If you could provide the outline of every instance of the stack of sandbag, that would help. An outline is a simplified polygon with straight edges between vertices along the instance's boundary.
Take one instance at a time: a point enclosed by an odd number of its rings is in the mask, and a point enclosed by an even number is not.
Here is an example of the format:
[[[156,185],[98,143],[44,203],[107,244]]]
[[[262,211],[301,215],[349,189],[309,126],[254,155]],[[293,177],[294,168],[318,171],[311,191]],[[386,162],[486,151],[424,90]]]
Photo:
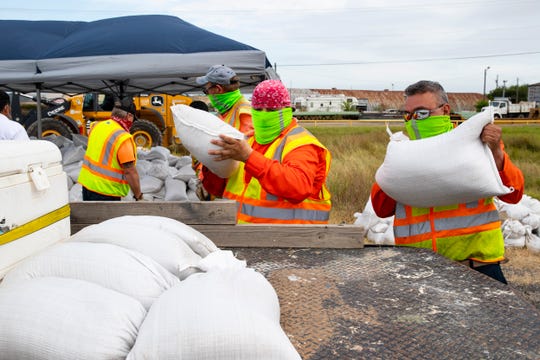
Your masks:
[[[195,359],[301,359],[280,326],[278,298],[270,283],[260,274],[246,267],[246,263],[235,258],[231,251],[220,250],[210,239],[187,225],[169,218],[153,216],[123,216],[86,227],[66,240],[26,259],[8,273],[0,284],[0,359],[162,359],[170,358]]]
[[[137,165],[141,186],[145,200],[152,201],[199,201],[196,192],[199,181],[192,167],[192,160],[190,156],[174,156],[167,147],[157,146],[150,149],[138,148],[137,153],[138,158]],[[88,138],[84,136],[74,134],[73,141],[61,136],[52,135],[43,138],[56,144],[61,151],[63,168],[68,176],[69,202],[82,201],[82,187],[77,181],[82,166],[82,162],[86,150]],[[128,201],[133,201],[133,195],[131,192],[121,200]]]
[[[393,222],[394,216],[383,218],[378,217],[375,213],[370,198],[369,198],[362,213],[358,212],[354,214],[355,219],[354,225],[359,225],[362,232],[362,236],[371,244],[384,245],[394,245],[395,241],[393,231]]]
[[[512,247],[524,247],[533,252],[540,253],[540,201],[524,194],[521,200],[518,204],[508,204],[495,198],[495,203],[503,220],[502,228],[505,241],[505,246]]]

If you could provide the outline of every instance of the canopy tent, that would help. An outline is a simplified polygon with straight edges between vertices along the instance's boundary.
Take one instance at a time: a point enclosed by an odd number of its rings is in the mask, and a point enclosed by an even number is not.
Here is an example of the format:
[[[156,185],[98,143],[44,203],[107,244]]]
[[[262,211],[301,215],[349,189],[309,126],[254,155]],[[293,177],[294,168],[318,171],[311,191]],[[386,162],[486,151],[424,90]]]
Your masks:
[[[0,33],[4,34],[3,49],[0,53],[0,88],[21,92],[45,91],[65,93],[81,93],[93,91],[111,91],[128,94],[146,92],[183,93],[197,90],[196,77],[205,74],[209,67],[216,64],[223,64],[233,68],[239,76],[243,89],[248,90],[264,79],[277,77],[263,51],[205,30],[172,16],[158,15],[144,15],[113,18],[90,22],[72,21],[34,21],[0,20]]]

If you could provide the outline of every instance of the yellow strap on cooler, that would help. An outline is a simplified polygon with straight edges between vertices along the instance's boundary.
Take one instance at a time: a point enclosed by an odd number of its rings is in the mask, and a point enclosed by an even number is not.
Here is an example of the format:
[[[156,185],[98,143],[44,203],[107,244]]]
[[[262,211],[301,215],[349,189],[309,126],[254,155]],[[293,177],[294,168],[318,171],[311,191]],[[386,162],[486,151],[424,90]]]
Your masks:
[[[69,216],[70,214],[70,207],[68,203],[66,205],[53,211],[48,213],[33,220],[23,225],[16,227],[9,231],[0,235],[0,246],[8,243],[40,230],[48,226]]]

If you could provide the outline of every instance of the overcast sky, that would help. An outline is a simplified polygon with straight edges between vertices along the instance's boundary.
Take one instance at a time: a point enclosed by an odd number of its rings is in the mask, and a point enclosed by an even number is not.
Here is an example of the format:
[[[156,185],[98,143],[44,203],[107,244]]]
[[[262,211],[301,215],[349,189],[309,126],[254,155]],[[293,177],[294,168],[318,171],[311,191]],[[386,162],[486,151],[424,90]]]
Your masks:
[[[221,0],[95,0],[75,1],[53,0],[27,0],[19,2],[2,3],[1,19],[90,21],[113,17],[148,14],[173,15],[202,28],[263,50],[287,86],[297,88],[330,88],[368,90],[402,90],[409,84],[422,79],[438,80],[449,92],[483,92],[484,71],[489,66],[486,75],[486,93],[495,88],[497,78],[499,85],[531,84],[540,82],[540,0],[366,0],[358,1],[336,0],[275,0],[271,1]]]

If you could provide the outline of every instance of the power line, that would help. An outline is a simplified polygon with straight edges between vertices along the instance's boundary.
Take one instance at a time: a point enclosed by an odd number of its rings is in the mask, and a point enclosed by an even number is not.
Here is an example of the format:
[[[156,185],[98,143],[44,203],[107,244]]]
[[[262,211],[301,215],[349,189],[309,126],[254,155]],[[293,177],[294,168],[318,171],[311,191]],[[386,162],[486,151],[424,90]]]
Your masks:
[[[296,64],[277,64],[281,67],[296,67],[319,66],[330,66],[353,65],[379,64],[398,63],[428,62],[444,61],[453,60],[460,60],[477,59],[486,58],[507,57],[514,56],[533,55],[540,54],[540,51],[534,51],[532,52],[525,52],[515,53],[499,54],[481,55],[471,56],[455,57],[439,58],[435,58],[400,60],[383,60],[371,61],[351,62],[329,63],[320,63],[312,64],[314,63]]]

